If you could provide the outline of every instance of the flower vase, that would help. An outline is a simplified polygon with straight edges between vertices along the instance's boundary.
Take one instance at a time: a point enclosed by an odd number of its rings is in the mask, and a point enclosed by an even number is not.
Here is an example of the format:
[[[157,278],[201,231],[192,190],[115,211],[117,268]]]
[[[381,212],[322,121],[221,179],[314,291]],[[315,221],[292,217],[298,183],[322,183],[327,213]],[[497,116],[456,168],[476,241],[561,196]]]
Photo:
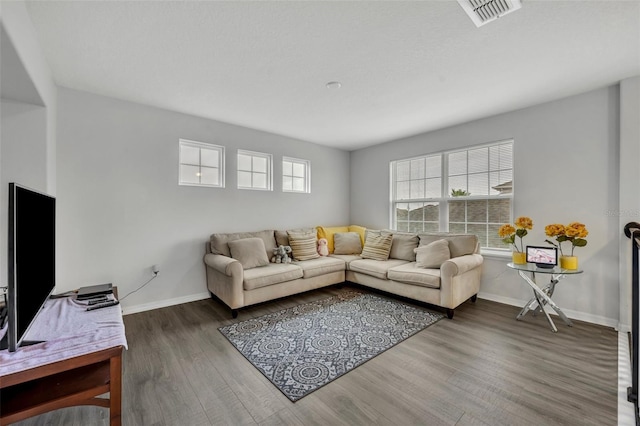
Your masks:
[[[561,268],[571,270],[577,270],[578,268],[578,258],[575,256],[561,256],[560,259],[560,264]]]
[[[512,260],[514,264],[526,264],[526,253],[522,252],[513,252],[512,255]]]

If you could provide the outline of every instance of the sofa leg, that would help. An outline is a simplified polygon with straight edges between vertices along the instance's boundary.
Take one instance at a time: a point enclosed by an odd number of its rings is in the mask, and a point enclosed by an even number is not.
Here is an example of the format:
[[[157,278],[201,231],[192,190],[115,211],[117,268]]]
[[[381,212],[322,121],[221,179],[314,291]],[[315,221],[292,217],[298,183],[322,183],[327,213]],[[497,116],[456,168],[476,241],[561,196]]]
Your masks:
[[[475,303],[477,299],[477,294],[476,294],[472,296],[471,297],[470,299],[472,303]]]
[[[454,316],[454,310],[452,309],[447,308],[446,311],[446,312],[448,319],[452,319]]]
[[[233,309],[231,310],[232,318],[234,318],[234,319],[238,317],[238,311],[237,309]]]

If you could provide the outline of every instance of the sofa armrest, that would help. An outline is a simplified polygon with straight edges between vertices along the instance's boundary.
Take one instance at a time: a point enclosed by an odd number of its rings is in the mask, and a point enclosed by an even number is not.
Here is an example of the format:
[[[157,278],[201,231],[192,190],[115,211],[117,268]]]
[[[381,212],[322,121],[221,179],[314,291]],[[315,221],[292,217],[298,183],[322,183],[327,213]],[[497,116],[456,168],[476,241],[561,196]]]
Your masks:
[[[205,264],[210,267],[217,271],[230,277],[235,273],[242,273],[243,269],[241,263],[237,260],[226,256],[215,254],[210,253],[205,255],[204,260]]]
[[[243,286],[244,272],[241,262],[226,256],[209,253],[205,255],[204,260],[206,267],[207,286],[209,291],[232,309],[237,309],[244,306],[244,299]]]
[[[478,254],[471,254],[458,257],[452,258],[444,262],[441,266],[441,271],[442,275],[452,276],[461,275],[468,271],[473,269],[483,264],[483,257]]]
[[[450,259],[444,262],[441,266],[441,279],[440,306],[450,309],[454,309],[462,303],[479,292],[482,271],[483,257],[478,254],[471,254]]]

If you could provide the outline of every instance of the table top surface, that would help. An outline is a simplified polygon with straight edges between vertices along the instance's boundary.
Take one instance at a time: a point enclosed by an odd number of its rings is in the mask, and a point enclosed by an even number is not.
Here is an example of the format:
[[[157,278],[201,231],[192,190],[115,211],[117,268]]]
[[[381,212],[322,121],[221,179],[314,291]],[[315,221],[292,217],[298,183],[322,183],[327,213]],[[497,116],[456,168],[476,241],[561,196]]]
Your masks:
[[[20,347],[16,352],[0,351],[0,377],[49,364],[111,348],[118,347],[127,348],[127,343],[120,304],[96,310],[86,311],[88,301],[79,301],[73,296],[47,300],[25,336],[25,340],[41,341],[42,343]],[[113,294],[108,297],[113,299]]]
[[[525,271],[546,274],[553,274],[557,275],[564,274],[568,275],[571,274],[579,274],[584,271],[581,269],[574,269],[576,270],[560,268],[560,266],[556,266],[553,268],[542,268],[538,267],[533,263],[520,264],[516,264],[511,262],[507,264],[508,267],[520,271]]]

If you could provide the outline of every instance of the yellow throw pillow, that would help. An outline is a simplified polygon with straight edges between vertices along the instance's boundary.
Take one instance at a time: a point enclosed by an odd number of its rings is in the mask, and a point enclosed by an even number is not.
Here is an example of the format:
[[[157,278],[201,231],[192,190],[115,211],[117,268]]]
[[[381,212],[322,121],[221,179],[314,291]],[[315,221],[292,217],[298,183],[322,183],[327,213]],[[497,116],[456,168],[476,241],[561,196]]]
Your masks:
[[[359,234],[361,242],[361,245],[364,246],[365,242],[365,238],[366,228],[361,226],[355,225],[351,225],[347,228],[349,232],[355,232]]]

